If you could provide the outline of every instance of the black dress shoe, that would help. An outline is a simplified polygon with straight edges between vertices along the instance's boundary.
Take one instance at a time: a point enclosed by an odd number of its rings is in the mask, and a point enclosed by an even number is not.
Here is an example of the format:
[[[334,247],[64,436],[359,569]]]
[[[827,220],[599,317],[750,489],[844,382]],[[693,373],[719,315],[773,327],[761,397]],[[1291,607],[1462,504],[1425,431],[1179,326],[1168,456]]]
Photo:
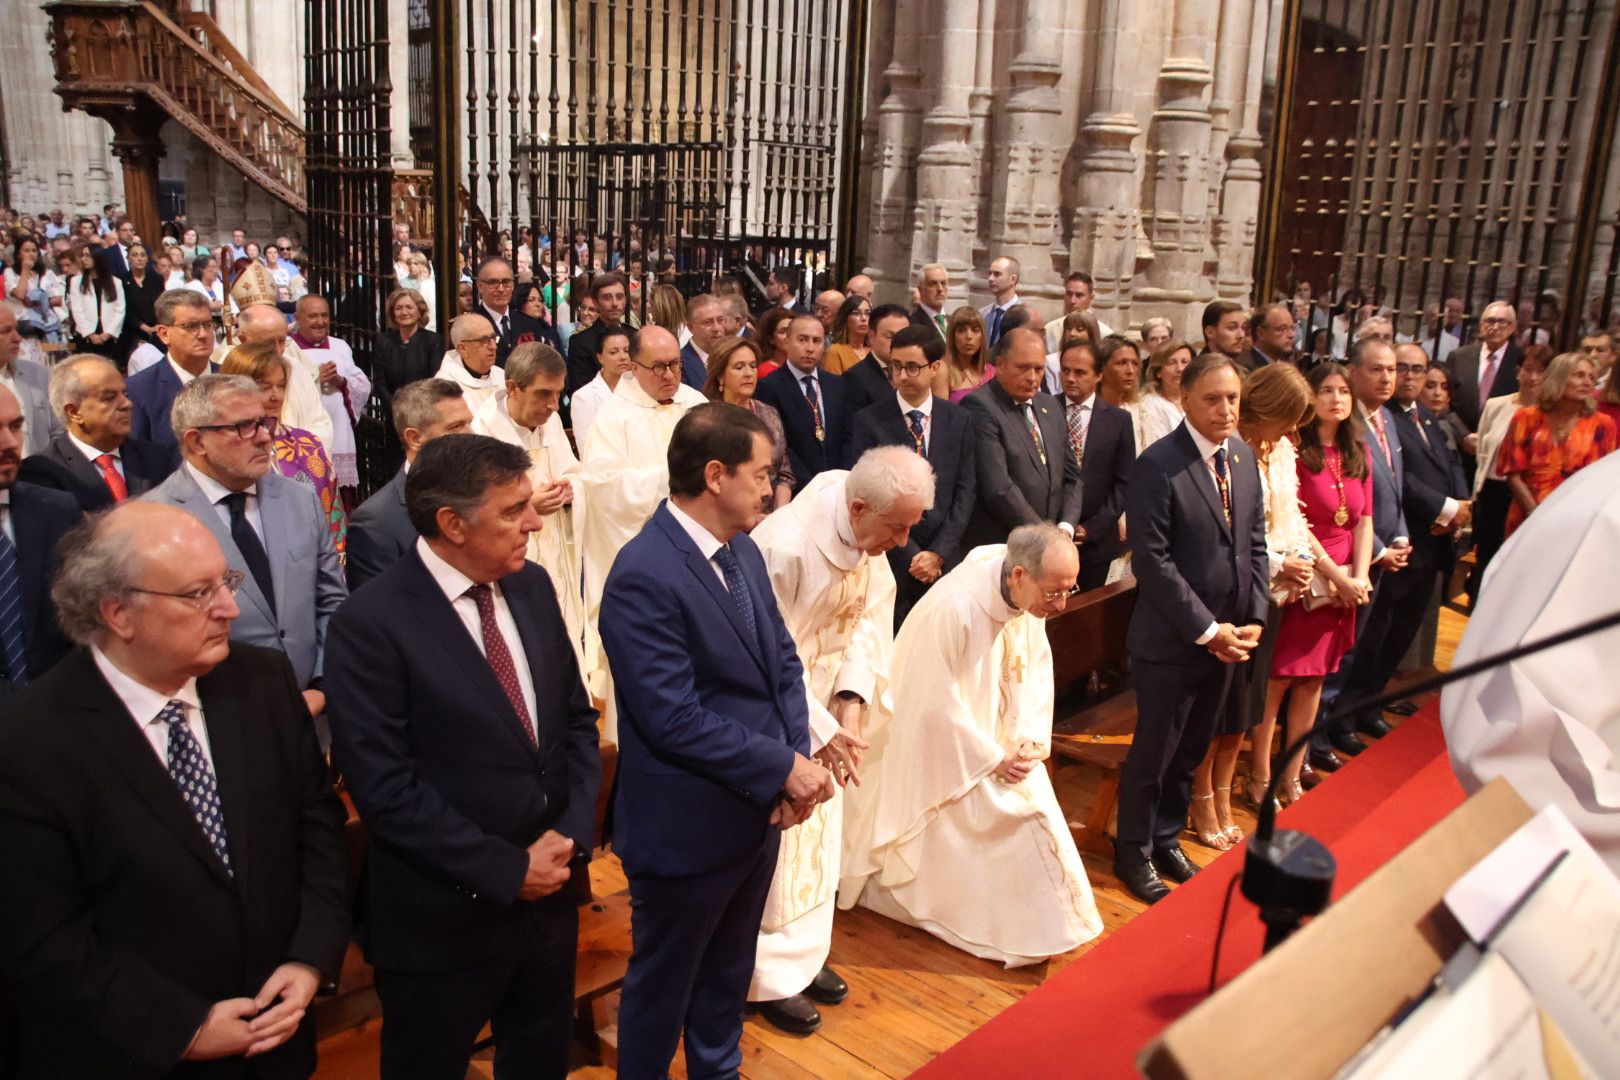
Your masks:
[[[1325,774],[1333,772],[1342,767],[1345,762],[1332,749],[1312,747],[1308,751],[1306,762],[1316,774]],[[1302,785],[1304,774],[1302,768]]]
[[[1165,848],[1156,849],[1152,856],[1152,864],[1161,877],[1178,884],[1184,883],[1201,869],[1185,853],[1178,843]]]
[[[1363,752],[1365,746],[1352,732],[1342,725],[1337,725],[1328,732],[1328,740],[1333,749],[1341,756],[1353,757]]]
[[[801,994],[778,1000],[752,1003],[752,1007],[772,1025],[782,1031],[797,1035],[810,1035],[817,1031],[821,1024],[821,1016],[815,1005],[806,997]]]
[[[1305,760],[1301,765],[1299,776],[1301,787],[1304,791],[1311,791],[1325,779],[1325,775],[1312,767],[1310,760]]]
[[[1394,729],[1380,716],[1368,714],[1358,719],[1356,723],[1356,730],[1375,738],[1381,738],[1389,733]]]
[[[1386,711],[1398,716],[1407,717],[1415,714],[1419,711],[1419,707],[1414,701],[1406,700],[1397,703],[1388,707]]]
[[[1169,895],[1170,889],[1161,879],[1151,863],[1116,859],[1113,872],[1129,892],[1149,906]]]
[[[831,1006],[839,1004],[847,998],[849,991],[847,982],[829,967],[824,966],[802,994],[818,1003]]]

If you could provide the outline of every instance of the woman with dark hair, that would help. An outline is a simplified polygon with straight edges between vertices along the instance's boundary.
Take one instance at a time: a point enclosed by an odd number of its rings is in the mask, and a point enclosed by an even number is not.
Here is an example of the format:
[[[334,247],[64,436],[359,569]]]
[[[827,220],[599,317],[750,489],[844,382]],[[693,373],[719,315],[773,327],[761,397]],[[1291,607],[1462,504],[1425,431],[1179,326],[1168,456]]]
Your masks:
[[[758,368],[761,361],[761,348],[756,342],[745,338],[727,338],[709,354],[703,393],[710,399],[749,410],[763,421],[770,433],[773,445],[771,480],[773,496],[768,511],[791,501],[795,478],[788,458],[784,429],[777,409],[753,397],[758,383]]]
[[[165,289],[163,275],[157,273],[152,265],[149,251],[143,243],[135,242],[128,246],[128,261],[129,271],[127,280],[125,332],[128,348],[133,348],[138,341],[146,341],[162,347],[156,333],[155,301]]]
[[[15,243],[11,265],[4,272],[5,297],[20,304],[25,308],[18,316],[18,323],[27,336],[34,336],[50,342],[59,342],[62,337],[61,319],[53,306],[52,293],[62,289],[60,277],[46,265],[37,239],[23,234]]]
[[[200,293],[207,298],[212,312],[217,317],[223,312],[226,292],[219,275],[219,262],[213,255],[197,256],[191,263],[191,278],[184,287]]]
[[[954,404],[995,376],[995,366],[990,361],[983,319],[973,307],[964,305],[951,314],[947,323],[945,360],[935,378],[933,390],[936,397],[946,398]]]
[[[78,272],[69,280],[66,295],[68,328],[75,352],[90,352],[107,358],[123,369],[126,353],[119,347],[126,315],[126,300],[122,281],[110,270],[104,248],[81,246],[77,250]]]
[[[1307,375],[1314,397],[1315,419],[1298,429],[1298,474],[1300,497],[1316,548],[1311,585],[1298,602],[1285,608],[1272,661],[1264,718],[1257,732],[1257,752],[1266,752],[1258,737],[1274,727],[1284,695],[1292,689],[1285,741],[1293,742],[1314,724],[1325,677],[1335,672],[1355,640],[1356,608],[1367,603],[1372,590],[1368,575],[1373,545],[1372,482],[1370,465],[1359,434],[1348,370],[1343,365],[1325,362]],[[1284,779],[1278,797],[1285,806],[1301,797],[1301,752],[1282,764]]]
[[[758,366],[757,377],[763,379],[787,362],[788,328],[795,314],[791,309],[777,305],[773,305],[761,318],[752,337],[764,357]]]
[[[869,340],[871,304],[865,297],[857,294],[848,297],[838,309],[831,332],[832,343],[827,350],[821,368],[832,374],[840,375],[870,354]]]

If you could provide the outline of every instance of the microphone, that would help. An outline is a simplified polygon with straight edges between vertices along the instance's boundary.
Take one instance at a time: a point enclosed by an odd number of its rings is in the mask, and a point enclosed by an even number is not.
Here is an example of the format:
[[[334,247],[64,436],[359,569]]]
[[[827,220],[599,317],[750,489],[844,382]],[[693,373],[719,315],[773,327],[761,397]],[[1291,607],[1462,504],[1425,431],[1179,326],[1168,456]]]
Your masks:
[[[1329,902],[1337,864],[1324,844],[1302,831],[1276,829],[1276,791],[1281,778],[1281,769],[1274,770],[1260,808],[1257,827],[1247,847],[1241,882],[1242,895],[1257,905],[1266,930],[1264,950],[1269,951],[1297,930],[1304,918],[1321,913]],[[1393,692],[1381,693],[1344,704],[1336,703],[1308,731],[1287,745],[1280,759],[1285,762],[1304,748],[1312,737],[1351,716],[1380,709],[1401,699],[1416,696],[1516,660],[1620,625],[1620,610],[1531,642],[1485,657]]]

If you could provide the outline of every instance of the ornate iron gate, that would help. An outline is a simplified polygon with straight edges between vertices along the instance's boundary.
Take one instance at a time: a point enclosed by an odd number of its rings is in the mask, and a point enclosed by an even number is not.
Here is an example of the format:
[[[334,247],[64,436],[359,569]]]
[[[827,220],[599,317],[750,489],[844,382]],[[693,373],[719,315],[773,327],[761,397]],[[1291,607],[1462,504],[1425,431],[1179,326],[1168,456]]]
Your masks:
[[[1614,127],[1620,84],[1617,12],[1612,0],[1288,0],[1283,32],[1264,240],[1260,246],[1260,296],[1282,299],[1305,282],[1336,307],[1356,292],[1394,319],[1397,334],[1428,340],[1440,334],[1446,300],[1462,300],[1464,341],[1486,302],[1503,298],[1520,306],[1532,332],[1569,346],[1584,327],[1613,325],[1620,256],[1616,227],[1620,164],[1615,161]],[[1312,310],[1319,327],[1334,309],[1320,304]]]

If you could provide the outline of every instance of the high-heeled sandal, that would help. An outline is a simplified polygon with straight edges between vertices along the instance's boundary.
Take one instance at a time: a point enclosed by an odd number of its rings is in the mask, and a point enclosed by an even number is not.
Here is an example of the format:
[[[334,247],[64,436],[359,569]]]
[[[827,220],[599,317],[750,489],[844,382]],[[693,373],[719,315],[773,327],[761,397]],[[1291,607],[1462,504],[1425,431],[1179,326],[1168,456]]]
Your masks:
[[[1217,802],[1216,815],[1217,826],[1221,827],[1224,836],[1234,846],[1242,842],[1245,836],[1243,832],[1236,824],[1229,821],[1226,825],[1220,826],[1219,804]],[[1231,787],[1215,786],[1212,793],[1225,793],[1226,801],[1229,818],[1231,805]]]
[[[1300,800],[1305,795],[1300,781],[1296,778],[1289,780],[1284,780],[1278,789],[1277,795],[1280,806],[1287,807]]]
[[[1243,781],[1243,792],[1246,802],[1255,813],[1259,815],[1271,777],[1257,779],[1251,774]],[[1279,803],[1276,809],[1281,809]]]
[[[1208,832],[1196,821],[1196,815],[1190,813],[1189,827],[1202,845],[1218,851],[1230,850],[1231,845],[1227,836],[1221,831],[1218,820],[1214,823],[1217,831]],[[1214,796],[1213,792],[1201,796],[1193,795],[1193,804],[1196,805],[1206,800],[1210,802],[1209,809],[1210,816],[1214,816],[1213,800]]]

